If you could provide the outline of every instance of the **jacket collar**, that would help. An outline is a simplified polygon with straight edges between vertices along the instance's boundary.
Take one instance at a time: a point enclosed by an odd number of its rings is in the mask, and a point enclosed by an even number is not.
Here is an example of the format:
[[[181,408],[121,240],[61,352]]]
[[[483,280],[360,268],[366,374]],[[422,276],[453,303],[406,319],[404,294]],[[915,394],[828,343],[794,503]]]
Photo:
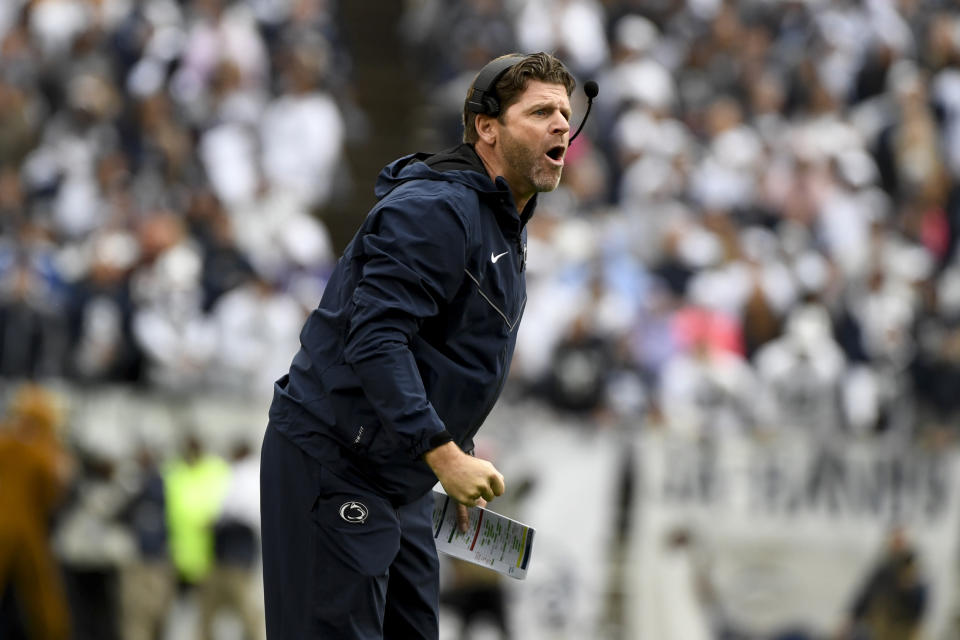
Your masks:
[[[497,212],[498,218],[507,217],[521,228],[529,221],[535,211],[537,199],[536,195],[529,201],[522,212],[517,213],[509,186],[503,177],[499,176],[494,180],[490,180],[482,161],[471,144],[463,143],[455,147],[434,154],[421,152],[401,157],[385,167],[379,175],[375,189],[375,194],[380,200],[403,182],[422,179],[461,183],[478,192],[486,199],[497,201],[500,205],[491,207]]]

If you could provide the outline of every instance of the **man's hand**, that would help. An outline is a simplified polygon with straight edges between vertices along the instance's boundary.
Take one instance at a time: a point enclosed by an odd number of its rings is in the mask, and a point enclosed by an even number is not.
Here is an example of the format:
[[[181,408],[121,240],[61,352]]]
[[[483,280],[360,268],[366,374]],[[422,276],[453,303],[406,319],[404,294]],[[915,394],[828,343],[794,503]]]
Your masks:
[[[425,453],[423,458],[434,472],[447,494],[460,504],[468,506],[479,506],[503,494],[505,489],[504,478],[490,462],[466,454],[453,442],[448,442]]]

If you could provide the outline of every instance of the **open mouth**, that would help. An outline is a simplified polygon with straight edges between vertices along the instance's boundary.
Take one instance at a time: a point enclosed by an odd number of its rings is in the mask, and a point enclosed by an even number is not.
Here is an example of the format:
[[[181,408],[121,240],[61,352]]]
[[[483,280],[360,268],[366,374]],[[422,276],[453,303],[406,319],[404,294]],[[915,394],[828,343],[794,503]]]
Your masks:
[[[561,165],[563,164],[563,158],[565,154],[565,145],[556,145],[548,150],[546,153],[547,156],[554,164]]]

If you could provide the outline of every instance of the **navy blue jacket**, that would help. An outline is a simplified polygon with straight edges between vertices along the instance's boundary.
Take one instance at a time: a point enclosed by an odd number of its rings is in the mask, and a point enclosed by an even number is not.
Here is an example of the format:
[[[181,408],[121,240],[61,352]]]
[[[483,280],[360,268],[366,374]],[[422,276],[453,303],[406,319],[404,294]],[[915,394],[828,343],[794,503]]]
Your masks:
[[[300,335],[301,346],[287,375],[277,382],[270,412],[270,423],[308,453],[342,475],[376,490],[400,505],[422,496],[437,480],[420,455],[451,439],[467,452],[472,449],[472,439],[497,400],[507,376],[526,299],[524,269],[526,242],[525,224],[535,208],[535,197],[519,215],[504,178],[491,181],[472,146],[465,144],[437,155],[416,154],[397,159],[380,173],[375,192],[379,199],[337,264],[317,309],[311,313]]]

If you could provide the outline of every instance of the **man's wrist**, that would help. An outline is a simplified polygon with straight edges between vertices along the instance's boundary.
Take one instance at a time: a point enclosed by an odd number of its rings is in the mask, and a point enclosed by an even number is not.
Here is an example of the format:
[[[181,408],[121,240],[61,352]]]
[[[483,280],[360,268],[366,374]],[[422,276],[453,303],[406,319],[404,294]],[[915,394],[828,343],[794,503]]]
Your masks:
[[[428,450],[434,449],[442,445],[453,441],[453,436],[445,429],[430,437],[428,441]]]
[[[427,451],[423,455],[424,460],[435,472],[444,467],[451,461],[460,456],[464,455],[458,446],[451,440]]]

